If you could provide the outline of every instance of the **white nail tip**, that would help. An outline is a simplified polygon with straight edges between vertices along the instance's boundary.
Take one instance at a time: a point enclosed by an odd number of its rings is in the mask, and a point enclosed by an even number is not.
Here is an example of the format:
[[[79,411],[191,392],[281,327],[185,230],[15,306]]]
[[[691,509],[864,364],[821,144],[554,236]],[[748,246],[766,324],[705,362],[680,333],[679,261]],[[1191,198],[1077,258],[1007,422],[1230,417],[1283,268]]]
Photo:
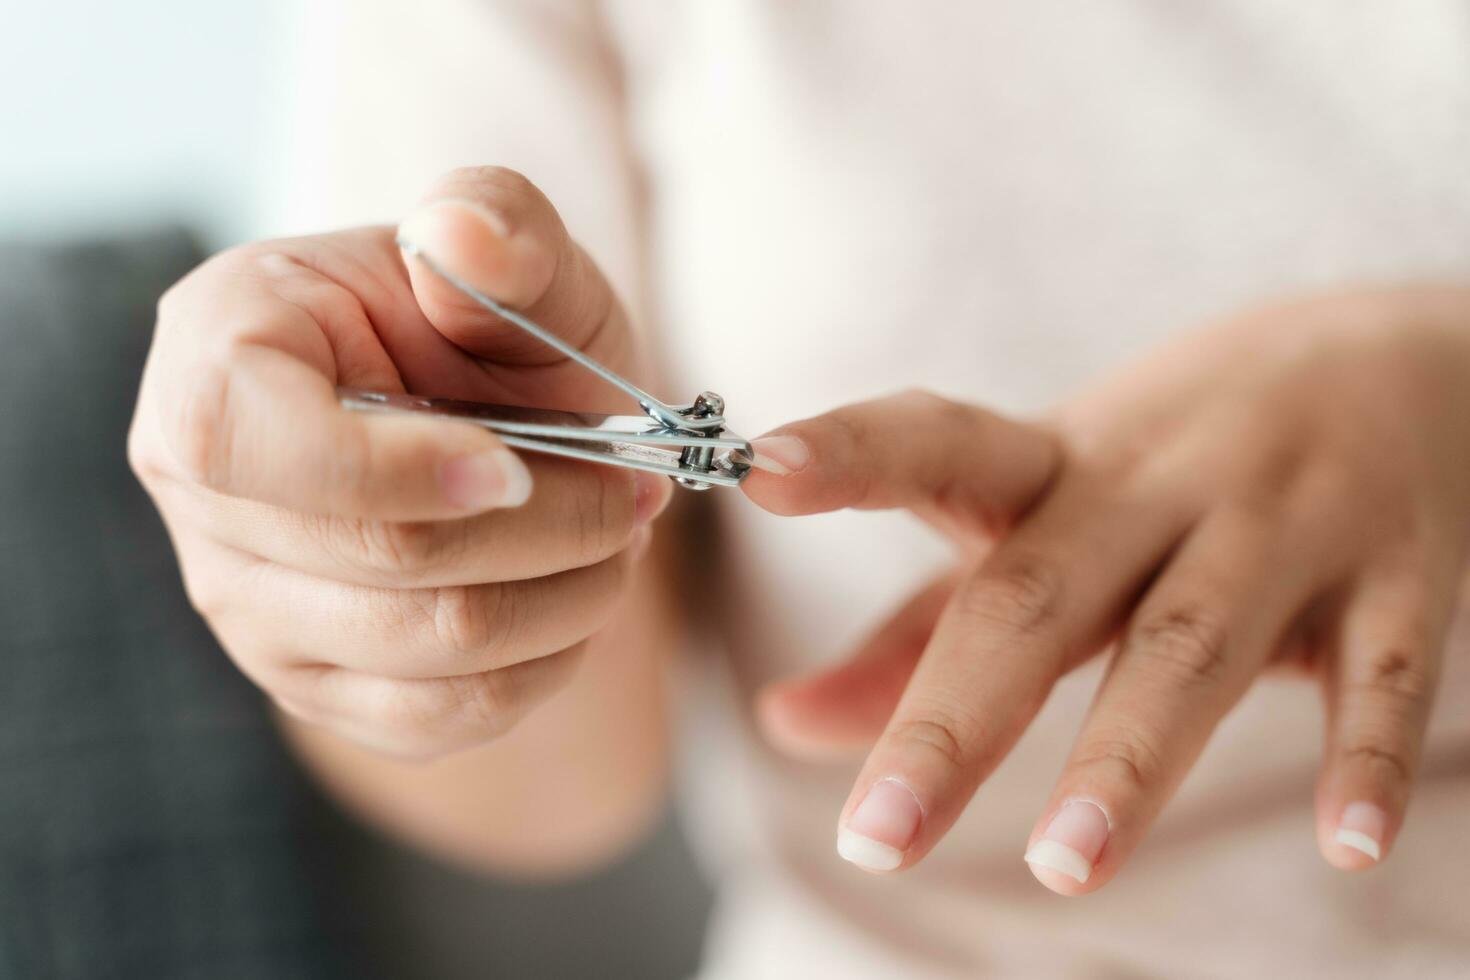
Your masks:
[[[845,860],[866,870],[883,872],[894,870],[903,862],[903,852],[896,848],[864,836],[844,827],[839,829],[837,840],[837,853]]]
[[[1379,842],[1372,837],[1362,832],[1344,828],[1339,828],[1335,834],[1336,842],[1364,853],[1376,862],[1380,859],[1381,851]]]
[[[790,468],[768,456],[753,451],[749,454],[750,464],[754,468],[780,476],[789,476],[792,472]]]
[[[1091,875],[1092,864],[1081,854],[1072,848],[1058,842],[1049,840],[1040,840],[1026,852],[1024,859],[1028,864],[1053,870],[1073,878],[1080,883],[1085,883]]]

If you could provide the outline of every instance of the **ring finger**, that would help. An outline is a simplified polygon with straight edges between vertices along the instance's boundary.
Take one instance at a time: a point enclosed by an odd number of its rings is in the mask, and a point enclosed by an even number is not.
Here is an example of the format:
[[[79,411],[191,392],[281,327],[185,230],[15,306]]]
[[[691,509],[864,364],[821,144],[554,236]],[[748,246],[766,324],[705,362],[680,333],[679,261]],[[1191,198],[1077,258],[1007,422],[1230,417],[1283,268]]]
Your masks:
[[[1331,566],[1326,541],[1290,534],[1280,522],[1233,509],[1210,515],[1186,541],[1134,613],[1046,811],[1029,840],[1026,860],[1042,884],[1063,894],[1079,894],[1099,887],[1119,869],[1195,760],[1218,722],[1246,690],[1300,611],[1323,584],[1324,569]]]
[[[473,674],[534,660],[576,644],[605,625],[614,612],[634,556],[627,553],[592,565],[536,579],[427,589],[395,590],[333,582],[236,554],[236,575],[214,577],[230,594],[221,598],[195,597],[226,642],[238,631],[252,648],[280,651],[264,669],[286,670],[309,665],[330,665],[392,678],[439,678]],[[237,618],[249,627],[236,631],[232,625]],[[248,607],[239,601],[248,594]]]
[[[584,641],[562,651],[508,667],[460,676],[406,679],[381,676],[328,665],[305,666],[292,669],[284,690],[275,697],[285,711],[305,721],[326,727],[359,744],[401,757],[426,759],[482,744],[510,730],[528,711],[562,686],[578,663],[588,644]]]

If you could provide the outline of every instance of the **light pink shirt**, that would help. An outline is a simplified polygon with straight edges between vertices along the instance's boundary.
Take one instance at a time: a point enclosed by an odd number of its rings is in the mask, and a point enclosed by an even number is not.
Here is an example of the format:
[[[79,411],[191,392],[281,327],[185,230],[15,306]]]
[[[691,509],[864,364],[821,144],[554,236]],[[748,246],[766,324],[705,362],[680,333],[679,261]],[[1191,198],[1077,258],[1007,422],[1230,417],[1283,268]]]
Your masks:
[[[1013,411],[1035,411],[1177,330],[1280,295],[1364,280],[1470,276],[1470,13],[1463,0],[1083,4],[1044,0],[985,3],[773,0],[392,3],[343,0],[310,4],[298,120],[296,228],[398,219],[439,171],[469,162],[513,165],[540,184],[660,342],[674,399],[715,388],[745,433],[902,387],[921,386]],[[1316,855],[1311,804],[1323,722],[1314,687],[1263,681],[1231,716],[1129,867],[1098,895],[1065,901],[1036,886],[1019,857],[1098,678],[1095,666],[1068,678],[950,836],[916,872],[878,879],[852,869],[833,854],[834,823],[856,765],[798,765],[766,748],[748,725],[749,694],[756,683],[838,657],[945,557],[944,546],[903,515],[841,514],[795,521],[772,518],[726,493],[726,515],[752,635],[742,644],[709,637],[704,676],[692,678],[683,793],[699,845],[723,886],[708,953],[708,977],[1445,977],[1470,975],[1470,660],[1464,630],[1451,657],[1419,789],[1393,859],[1367,875],[1343,876]]]

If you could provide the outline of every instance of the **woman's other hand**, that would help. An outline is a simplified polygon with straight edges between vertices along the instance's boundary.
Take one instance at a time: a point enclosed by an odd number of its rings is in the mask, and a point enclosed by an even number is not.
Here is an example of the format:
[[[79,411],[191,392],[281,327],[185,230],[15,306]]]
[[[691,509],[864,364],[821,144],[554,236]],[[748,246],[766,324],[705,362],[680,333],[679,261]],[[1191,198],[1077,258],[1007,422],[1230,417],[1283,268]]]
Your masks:
[[[1326,860],[1343,869],[1366,868],[1389,854],[1407,804],[1470,540],[1470,292],[1407,288],[1315,299],[1252,314],[1183,338],[1032,426],[926,394],[905,394],[790,425],[756,441],[756,449],[790,473],[754,473],[745,486],[753,501],[779,514],[804,514],[841,508],[908,508],[954,537],[963,554],[957,573],[924,588],[850,662],[767,690],[761,712],[774,737],[807,746],[876,739],[839,819],[839,849],[848,859],[877,872],[912,867],[934,846],[1036,714],[1058,677],[1106,648],[1116,651],[1061,776],[1031,835],[1026,858],[1043,884],[1068,896],[1093,891],[1119,871],[1192,765],[1218,722],[1267,666],[1286,659],[1310,667],[1324,687],[1329,707],[1326,752],[1317,791],[1318,844]]]

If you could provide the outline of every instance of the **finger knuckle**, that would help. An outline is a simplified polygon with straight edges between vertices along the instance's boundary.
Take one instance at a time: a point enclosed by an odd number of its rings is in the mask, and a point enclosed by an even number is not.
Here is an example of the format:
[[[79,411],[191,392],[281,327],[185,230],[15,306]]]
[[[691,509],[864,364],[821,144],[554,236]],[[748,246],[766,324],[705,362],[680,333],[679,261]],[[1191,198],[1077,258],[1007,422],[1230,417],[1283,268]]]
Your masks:
[[[978,737],[978,726],[966,713],[949,706],[925,705],[921,714],[896,722],[890,736],[902,745],[919,748],[938,757],[949,768],[958,770],[967,769],[972,759],[971,746],[975,744]]]
[[[414,755],[428,755],[441,751],[445,740],[445,719],[452,704],[431,682],[405,681],[392,681],[383,686],[369,704],[360,709],[369,720],[372,730],[391,741],[399,752]]]
[[[376,698],[371,706],[354,705],[348,713],[318,711],[303,720],[326,727],[341,737],[370,749],[376,753],[401,762],[420,764],[431,762],[447,754],[457,747],[442,725],[420,708],[411,706],[416,697],[405,692],[388,691]]]
[[[426,522],[349,521],[344,529],[349,543],[343,550],[348,561],[360,568],[399,579],[407,584],[457,561],[466,546],[467,524],[462,521]]]
[[[995,416],[978,405],[949,398],[923,388],[910,388],[900,393],[897,397],[905,410],[923,421],[923,423],[956,434],[960,439],[969,441],[976,446],[982,446]]]
[[[434,729],[412,704],[411,682],[365,677],[362,684],[341,685],[348,671],[322,662],[293,662],[295,653],[278,652],[241,666],[283,712],[295,719],[326,730],[347,741],[400,761],[425,761],[440,754]]]
[[[1246,485],[1252,490],[1240,492],[1243,507],[1260,511],[1279,510],[1299,491],[1309,468],[1317,458],[1305,447],[1313,445],[1299,440],[1272,439],[1261,453],[1250,473]],[[1279,421],[1272,420],[1272,426],[1279,426]]]
[[[510,685],[500,672],[488,671],[483,673],[453,678],[449,681],[449,710],[467,730],[485,737],[493,737],[503,734],[511,728],[516,717],[513,692]]]
[[[1060,612],[1063,593],[1062,577],[1058,565],[1049,559],[1033,556],[1010,558],[1002,567],[984,570],[974,582],[962,589],[957,599],[957,611],[967,619],[987,628],[1016,633],[1031,633],[1041,630],[1054,621]]]
[[[1167,680],[1182,687],[1217,685],[1223,678],[1228,666],[1229,629],[1223,616],[1195,606],[1181,606],[1143,619],[1134,629],[1128,645],[1132,653]]]
[[[947,398],[924,389],[908,389],[899,396],[906,410],[922,421],[924,426],[978,446],[983,414],[977,407]],[[973,512],[981,495],[967,472],[944,455],[935,454],[922,457],[915,481],[927,490],[928,495],[942,512]]]
[[[386,688],[371,715],[372,730],[376,739],[398,757],[415,761],[430,761],[471,745],[499,736],[511,728],[516,718],[513,702],[501,677],[494,671],[450,677],[427,681],[401,682]]]
[[[911,410],[921,414],[926,420],[959,428],[971,428],[981,416],[980,410],[972,405],[942,396],[928,389],[913,387],[903,391],[900,396]]]
[[[518,605],[514,598],[515,589],[499,584],[439,587],[428,591],[428,623],[436,647],[460,659],[470,658],[501,646],[514,624]]]
[[[1079,750],[1074,761],[1074,769],[1101,773],[1104,781],[1119,783],[1134,792],[1145,792],[1159,784],[1164,777],[1164,764],[1161,750],[1156,741],[1138,729],[1114,728],[1093,734]]]
[[[872,435],[869,424],[864,417],[864,406],[841,408],[817,420],[815,430],[820,431],[824,422],[831,455],[838,459],[863,459],[871,454]],[[857,466],[844,476],[849,483],[847,496],[851,501],[862,502],[871,501],[879,489],[874,468],[869,466]],[[800,423],[787,428],[786,432],[810,439],[810,431],[803,433],[805,426]]]
[[[1422,658],[1412,655],[1407,647],[1389,647],[1374,655],[1368,662],[1364,694],[1410,709],[1424,703],[1431,697],[1435,682],[1430,670]]]
[[[1407,783],[1412,777],[1413,763],[1408,749],[1386,733],[1369,734],[1363,731],[1351,735],[1344,742],[1340,752],[1341,758],[1349,767],[1370,772],[1378,782]]]

